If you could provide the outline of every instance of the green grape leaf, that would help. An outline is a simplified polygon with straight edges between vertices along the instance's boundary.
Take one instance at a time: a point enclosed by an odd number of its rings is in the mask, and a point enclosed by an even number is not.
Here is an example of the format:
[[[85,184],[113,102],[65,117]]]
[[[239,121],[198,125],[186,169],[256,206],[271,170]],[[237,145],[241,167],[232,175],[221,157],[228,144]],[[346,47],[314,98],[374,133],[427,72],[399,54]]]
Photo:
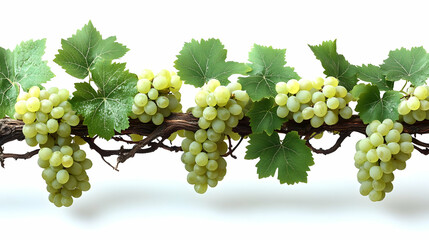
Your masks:
[[[350,64],[345,58],[342,54],[338,54],[337,51],[336,40],[332,41],[325,41],[318,45],[309,45],[309,46],[318,60],[320,60],[323,68],[325,69],[324,74],[328,76],[332,76],[337,78],[339,80],[339,84],[345,87],[349,91],[356,85],[357,81],[357,70],[356,66]]]
[[[367,124],[375,120],[383,121],[385,119],[391,119],[394,121],[399,119],[398,107],[402,94],[396,91],[390,90],[385,92],[382,98],[380,98],[380,92],[377,86],[370,86],[365,89],[365,91],[360,93],[356,109],[362,121]]]
[[[186,84],[190,84],[196,87],[201,87],[211,79],[216,79],[220,81],[222,85],[227,85],[230,81],[227,79],[234,74],[241,74],[243,75],[250,71],[249,67],[243,63],[228,61],[226,63],[227,52],[220,40],[211,38],[207,40],[201,39],[200,42],[194,39],[191,40],[191,42],[185,43],[182,49],[177,56],[174,67],[178,70],[178,74]]]
[[[34,41],[30,40],[17,45],[13,51],[6,49],[0,48],[0,119],[7,115],[11,117],[13,116],[15,111],[14,107],[21,86],[24,91],[28,91],[33,86],[37,86],[41,87],[41,84],[46,82],[53,78],[54,76],[47,64],[47,62],[42,60],[45,49],[46,39]]]
[[[350,92],[355,99],[359,99],[361,93],[367,92],[368,90],[371,86],[372,85],[366,84],[361,83],[356,85],[355,85],[351,91]]]
[[[282,125],[288,119],[285,119],[278,117],[276,112],[277,108],[274,105],[274,101],[271,97],[270,99],[264,99],[258,102],[255,102],[250,110],[246,115],[250,117],[250,125],[253,133],[261,133],[265,131],[270,136],[276,129],[280,129]]]
[[[113,36],[103,40],[101,35],[93,25],[90,20],[89,23],[79,30],[70,38],[61,40],[62,49],[60,49],[58,54],[55,57],[54,61],[62,67],[67,73],[76,78],[83,79],[88,76],[95,63],[103,59],[106,60],[110,60],[117,59],[123,56],[129,49],[123,45],[116,42],[116,37]]]
[[[369,82],[376,86],[381,90],[387,91],[389,90],[393,90],[394,82],[385,80],[387,79],[380,67],[370,64],[366,65],[358,66],[358,78],[362,80],[363,81]]]
[[[282,81],[286,82],[291,79],[298,79],[300,78],[293,68],[285,66],[286,64],[285,58],[286,50],[284,49],[274,49],[270,47],[261,46],[256,43],[249,54],[249,60],[252,64],[250,66],[252,70],[247,77],[240,77],[238,81],[247,92],[253,101],[258,101],[264,98],[276,97],[275,84]]]
[[[302,182],[307,182],[307,172],[314,163],[311,151],[308,146],[306,146],[305,141],[300,139],[299,135],[295,132],[289,132],[281,142],[277,132],[275,132],[270,136],[264,133],[253,133],[251,134],[245,157],[247,159],[255,159],[259,157],[260,159],[256,165],[259,178],[263,178],[276,175],[275,174],[278,169],[278,178],[283,185],[283,183],[292,184]]]
[[[381,66],[381,68],[387,76],[387,80],[392,81],[396,81],[402,79],[410,81],[414,86],[419,86],[425,84],[426,80],[429,76],[429,57],[426,51],[423,47],[415,47],[410,50],[403,48],[392,51],[389,52],[389,56],[384,62]]]
[[[125,69],[125,64],[113,64],[108,61],[100,61],[95,64],[94,70],[91,70],[92,78],[98,89],[94,89],[88,82],[79,83],[75,83],[76,91],[72,94],[74,95],[70,102],[76,112],[84,117],[83,124],[87,125],[89,134],[92,138],[96,134],[105,139],[109,139],[114,136],[115,131],[119,132],[129,127],[128,114],[131,110],[133,102],[133,98],[137,92],[136,88],[137,76]]]

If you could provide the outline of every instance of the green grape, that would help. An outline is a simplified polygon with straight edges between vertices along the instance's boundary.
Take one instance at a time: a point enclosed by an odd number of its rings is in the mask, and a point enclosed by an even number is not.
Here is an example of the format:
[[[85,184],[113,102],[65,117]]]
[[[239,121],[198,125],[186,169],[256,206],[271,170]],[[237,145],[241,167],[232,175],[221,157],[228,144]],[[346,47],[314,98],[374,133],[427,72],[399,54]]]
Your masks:
[[[335,86],[328,85],[324,84],[326,85],[324,86],[322,91],[324,95],[326,98],[330,98],[334,97],[336,93],[336,89]]]
[[[305,108],[304,108],[302,112],[302,116],[304,120],[308,120],[312,118],[313,118],[314,114],[314,109],[311,107],[307,107]]]
[[[144,107],[144,112],[147,114],[152,116],[156,114],[157,110],[157,105],[152,101],[148,101],[148,102]]]
[[[210,107],[206,107],[203,111],[203,116],[206,120],[210,121],[216,118],[217,114],[217,112],[216,108],[209,106]]]
[[[225,126],[226,128],[225,122],[219,119],[214,119],[216,120],[213,120],[212,124],[212,128],[215,132],[219,133],[223,133],[225,130]]]
[[[225,121],[229,119],[231,115],[230,111],[227,109],[223,107],[221,107],[217,109],[217,117],[221,120]],[[241,110],[241,107],[240,108]]]
[[[372,163],[376,163],[379,159],[377,152],[375,149],[371,148],[366,154],[366,158],[368,162]]]
[[[49,160],[51,157],[53,153],[51,149],[49,148],[41,148],[39,151],[38,155],[40,159],[41,159],[45,161],[49,161]]]
[[[300,87],[299,82],[297,80],[293,79],[292,79],[287,82],[287,88],[289,93],[291,94],[295,94],[299,91]]]
[[[210,127],[211,123],[211,121],[207,120],[203,117],[201,118],[199,118],[198,125],[201,129],[206,129]],[[237,122],[238,124],[238,121]]]
[[[382,136],[386,136],[389,132],[391,128],[389,128],[389,126],[385,124],[381,123],[383,124],[378,125],[377,130],[377,132],[381,134]]]
[[[359,189],[361,195],[366,196],[373,190],[372,183],[373,182],[368,180],[363,182],[362,182],[360,187],[360,191]]]
[[[413,95],[416,96],[419,100],[423,100],[427,98],[428,96],[428,92],[426,86],[419,86],[415,88]]]
[[[26,107],[28,111],[33,112],[37,112],[40,108],[41,104],[39,99],[36,97],[30,97],[26,102]]]
[[[378,180],[382,178],[383,172],[380,166],[374,166],[372,167],[371,167],[369,171],[371,178],[375,179],[373,180]]]
[[[288,90],[287,83],[285,82],[278,82],[276,85],[276,91],[277,93],[288,94]]]
[[[382,144],[383,144],[384,140],[383,136],[379,133],[378,132],[376,133],[372,133],[374,134],[370,135],[370,141],[373,146],[376,147]]]
[[[378,158],[383,162],[387,162],[390,161],[392,155],[390,150],[389,149],[386,145],[383,144],[379,146],[378,145],[377,150],[376,148]]]
[[[286,105],[288,100],[288,96],[286,94],[280,93],[276,95],[275,99],[275,103],[280,106],[282,106]]]
[[[325,102],[325,97],[323,93],[318,91],[316,92],[314,92],[312,96],[312,100],[311,100],[314,104],[318,102]]]
[[[227,103],[229,99],[231,94],[227,87],[223,86],[220,86],[216,88],[213,93],[214,93],[214,95],[218,104],[221,105],[223,103]]]
[[[339,113],[342,118],[345,119],[350,119],[352,117],[353,111],[349,106],[347,106],[345,107],[341,109],[340,109]]]
[[[69,124],[63,122],[61,123],[60,124],[58,128],[57,134],[62,137],[66,137],[70,136],[71,132],[71,128]]]
[[[161,113],[157,112],[159,113],[155,113],[152,117],[152,122],[156,125],[160,125],[162,124],[164,120],[164,116]]]
[[[49,100],[52,104],[54,108],[55,107],[57,106],[61,103],[61,99],[59,95],[55,93],[53,93],[49,96]]]
[[[296,123],[301,123],[304,119],[302,113],[303,112],[297,112],[293,113],[293,118]]]
[[[299,83],[300,90],[310,90],[313,86],[312,81],[311,81],[307,79],[301,79],[298,81]]]
[[[142,93],[138,93],[134,98],[134,104],[139,107],[143,107],[147,104],[148,100],[148,99],[147,95]]]
[[[36,119],[36,114],[33,112],[26,112],[22,117],[22,119],[25,124],[29,124],[33,123]]]
[[[342,86],[336,86],[336,94],[335,96],[339,98],[344,98],[347,96],[347,92],[348,93],[346,88]]]
[[[238,114],[242,113],[243,109],[242,108],[239,104],[232,104],[228,109],[229,112],[233,115],[240,115]]]
[[[156,98],[156,103],[159,108],[167,108],[169,104],[169,100],[168,98],[164,96],[160,96],[157,100]]]
[[[168,88],[171,79],[169,79],[165,76],[161,75],[157,75],[153,80],[152,84],[154,88],[154,89],[158,90],[162,90]]]
[[[32,123],[33,124],[24,125],[23,130],[22,128],[23,135],[27,138],[34,138],[37,134],[38,133],[36,128],[36,124]]]
[[[407,102],[405,101],[401,101],[398,107],[398,111],[400,115],[404,115],[408,114],[411,110],[408,106]]]
[[[299,111],[300,107],[300,103],[299,102],[296,98],[295,96],[292,96],[288,98],[287,105],[289,111],[291,112],[295,112]]]
[[[206,100],[209,93],[209,92],[203,90],[198,92],[197,93],[195,97],[195,102],[197,105],[198,106],[202,108],[206,107],[208,105]]]
[[[416,110],[420,108],[420,102],[418,98],[414,96],[411,96],[407,101],[407,105],[410,110]]]
[[[286,118],[289,113],[289,108],[288,110],[287,106],[278,106],[276,112],[277,116],[281,118]]]
[[[296,95],[297,100],[302,104],[304,104],[310,102],[312,98],[312,93],[311,95],[310,91],[306,90],[303,90],[299,91]]]
[[[313,116],[313,118],[311,118],[310,123],[313,128],[318,128],[324,124],[324,118],[319,117],[317,116]]]
[[[324,79],[320,77],[317,78],[312,81],[313,88],[317,89],[315,90],[320,90],[324,84]]]
[[[189,145],[189,152],[193,153],[192,154],[196,156],[196,155],[202,151],[202,147],[201,143],[194,141]]]
[[[213,93],[209,93],[207,97],[206,101],[208,105],[209,106],[213,107],[217,105],[215,104],[219,104],[218,103]],[[227,103],[223,103],[218,105],[221,106],[221,105],[223,106]]]
[[[366,153],[367,152],[374,147],[372,146],[374,145],[372,145],[370,140],[367,138],[363,139],[359,142],[359,149],[364,152]]]
[[[196,164],[197,164],[202,167],[207,165],[209,160],[208,161],[208,157],[207,153],[203,152],[201,152],[196,155],[195,160]]]
[[[314,111],[314,115],[316,115],[318,117],[322,118],[326,115],[328,110],[327,111],[327,106],[325,102],[318,102],[316,103],[315,103],[313,107]]]
[[[333,110],[338,108],[339,106],[339,101],[336,97],[332,97],[328,99],[326,103],[328,108]]]
[[[414,145],[410,142],[406,141],[408,142],[402,142],[398,145],[400,145],[400,151],[407,154],[412,152],[414,149]]]
[[[328,125],[335,125],[338,121],[338,115],[331,111],[327,111],[327,113],[324,118],[325,123]]]
[[[139,81],[138,79],[137,85],[137,89],[140,93],[144,94],[148,93],[151,88],[151,87],[152,84],[150,80],[146,79],[140,79]]]

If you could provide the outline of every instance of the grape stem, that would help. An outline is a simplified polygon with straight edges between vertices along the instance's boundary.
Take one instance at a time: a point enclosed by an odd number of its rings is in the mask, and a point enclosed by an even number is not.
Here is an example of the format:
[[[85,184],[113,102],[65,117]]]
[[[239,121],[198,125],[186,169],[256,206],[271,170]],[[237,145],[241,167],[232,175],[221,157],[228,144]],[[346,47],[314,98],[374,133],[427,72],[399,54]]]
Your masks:
[[[117,170],[119,165],[137,154],[141,154],[153,152],[160,148],[165,150],[177,152],[182,150],[180,146],[170,146],[163,143],[172,133],[182,129],[195,132],[199,129],[198,124],[198,119],[194,117],[189,113],[172,113],[161,125],[157,126],[151,123],[144,124],[137,120],[130,119],[130,127],[120,133],[116,132],[113,140],[124,143],[133,147],[122,146],[118,149],[104,149],[97,145],[96,141],[97,137],[89,137],[87,126],[80,124],[72,128],[72,134],[82,137],[89,145],[90,148],[94,149],[111,168]],[[278,133],[287,133],[292,131],[296,131],[307,141],[307,145],[316,153],[327,154],[331,153],[338,149],[343,141],[355,131],[365,135],[365,129],[367,125],[363,123],[356,114],[349,119],[340,119],[338,123],[334,125],[323,125],[318,128],[312,128],[308,120],[298,124],[293,121],[285,122],[281,129],[277,130]],[[25,139],[22,133],[23,122],[21,121],[8,118],[0,119],[0,149],[7,143],[17,140],[21,141]],[[310,141],[315,132],[319,133],[324,131],[333,132],[339,132],[339,137],[334,145],[328,149],[316,149],[311,145]],[[233,153],[243,140],[243,137],[250,135],[252,131],[250,126],[249,119],[245,116],[233,130],[242,136],[239,142],[233,148],[229,139],[229,151],[225,155],[236,157]],[[425,120],[411,125],[403,123],[404,132],[412,134],[422,134],[429,133],[429,120]],[[32,151],[24,154],[4,153],[2,148],[0,152],[0,163],[3,168],[4,164],[6,158],[23,159],[27,159],[37,154],[37,150]],[[414,138],[413,143],[417,146],[416,149],[423,154],[429,155],[429,144]],[[126,141],[121,135],[137,134],[147,136],[139,142]],[[112,165],[104,158],[117,155],[116,166]]]

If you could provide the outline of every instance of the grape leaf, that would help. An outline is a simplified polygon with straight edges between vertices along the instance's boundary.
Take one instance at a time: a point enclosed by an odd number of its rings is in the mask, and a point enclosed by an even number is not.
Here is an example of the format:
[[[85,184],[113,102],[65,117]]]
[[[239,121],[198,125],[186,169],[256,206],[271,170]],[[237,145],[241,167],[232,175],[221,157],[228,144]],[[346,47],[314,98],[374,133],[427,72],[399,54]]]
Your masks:
[[[286,64],[285,57],[286,49],[274,49],[270,47],[261,46],[256,43],[249,54],[249,60],[252,64],[250,66],[252,70],[247,77],[240,77],[238,81],[247,92],[253,101],[258,101],[264,98],[276,97],[275,84],[282,81],[286,82],[291,79],[297,79],[301,78],[295,73],[293,68],[285,66]]]
[[[396,81],[402,79],[410,81],[414,86],[419,86],[425,84],[426,80],[429,76],[429,57],[427,53],[423,47],[415,47],[410,50],[403,48],[392,51],[389,52],[389,56],[384,62],[381,66],[381,68],[387,76],[387,80],[392,81]]]
[[[401,93],[391,90],[385,92],[382,98],[380,98],[380,92],[377,86],[371,86],[370,87],[366,87],[364,92],[360,93],[356,109],[362,121],[366,124],[371,122],[375,120],[383,121],[385,119],[391,119],[394,121],[399,119],[399,114],[397,109],[400,102],[400,98],[402,97]]]
[[[178,70],[178,74],[185,83],[190,84],[196,87],[201,87],[212,78],[216,79],[220,81],[223,86],[231,82],[227,79],[234,74],[241,74],[243,75],[250,71],[249,67],[245,64],[231,61],[226,62],[227,52],[220,40],[211,38],[212,39],[198,41],[193,39],[189,43],[185,43],[182,49],[177,56],[174,67]]]
[[[355,99],[359,99],[361,93],[367,92],[370,87],[372,86],[368,84],[366,84],[361,83],[356,85],[355,85],[351,91],[350,92]]]
[[[342,54],[338,54],[337,51],[336,40],[332,41],[325,41],[318,45],[309,45],[316,57],[321,63],[323,68],[325,69],[324,74],[335,77],[339,80],[339,84],[345,87],[349,92],[357,82],[357,70],[356,66],[350,64],[345,58]]]
[[[362,80],[363,81],[369,82],[375,85],[381,90],[387,91],[388,90],[393,90],[394,82],[385,80],[387,79],[380,67],[370,64],[366,65],[358,66],[358,78]]]
[[[253,133],[261,133],[265,131],[270,136],[276,129],[280,129],[282,125],[288,119],[279,118],[276,112],[277,108],[274,105],[274,101],[271,97],[270,99],[264,99],[258,102],[255,102],[250,110],[246,115],[250,117],[250,124]]]
[[[278,178],[283,185],[283,183],[292,184],[302,182],[307,182],[307,172],[314,163],[311,151],[305,144],[305,141],[300,139],[299,135],[295,132],[291,132],[287,133],[283,141],[281,141],[277,132],[275,132],[270,136],[264,133],[255,134],[255,133],[251,134],[245,157],[247,159],[254,159],[259,157],[260,161],[256,165],[259,178],[263,178],[276,175],[275,174],[278,169]]]
[[[58,64],[69,74],[76,78],[83,79],[88,76],[90,71],[96,62],[103,59],[106,60],[113,60],[121,57],[129,50],[123,45],[116,42],[116,37],[113,36],[103,40],[101,35],[93,25],[91,21],[70,38],[61,40],[62,50],[61,48],[53,61]]]
[[[7,115],[11,117],[14,115],[14,107],[21,86],[24,91],[28,91],[30,87],[35,86],[41,87],[41,84],[46,82],[55,76],[47,65],[46,61],[42,61],[43,53],[44,55],[46,39],[34,41],[30,40],[17,45],[13,51],[6,49],[0,48],[0,119]]]
[[[96,134],[102,138],[109,139],[115,134],[115,131],[119,132],[129,127],[128,114],[131,110],[134,95],[138,92],[136,91],[137,76],[125,69],[125,64],[113,64],[108,61],[99,61],[91,71],[93,81],[98,89],[94,89],[88,82],[79,83],[75,83],[76,90],[73,94],[71,101],[73,108],[76,112],[84,117],[84,124],[88,126],[89,135],[92,137]]]

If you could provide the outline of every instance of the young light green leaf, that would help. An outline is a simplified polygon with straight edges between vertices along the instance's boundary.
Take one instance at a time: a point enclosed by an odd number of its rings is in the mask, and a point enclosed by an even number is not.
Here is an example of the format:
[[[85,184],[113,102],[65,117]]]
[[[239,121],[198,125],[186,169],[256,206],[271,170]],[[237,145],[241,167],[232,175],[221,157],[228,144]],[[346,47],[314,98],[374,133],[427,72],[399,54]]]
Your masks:
[[[410,50],[403,48],[392,51],[389,52],[389,56],[384,62],[381,66],[381,68],[387,76],[387,80],[392,81],[396,81],[402,79],[410,81],[414,86],[419,86],[425,84],[426,80],[429,76],[429,57],[426,51],[423,47],[415,47]]]
[[[291,79],[297,79],[301,78],[295,73],[293,68],[285,66],[286,64],[285,57],[286,49],[274,49],[271,47],[260,46],[255,44],[250,53],[249,54],[249,60],[252,64],[250,65],[252,69],[248,77],[240,77],[238,81],[247,92],[253,101],[258,101],[264,98],[275,97],[276,93],[275,88],[276,83],[283,81],[286,82]]]
[[[137,76],[124,69],[126,64],[113,64],[108,61],[98,61],[91,72],[94,82],[98,89],[95,89],[87,82],[75,84],[76,91],[73,94],[71,101],[73,108],[76,112],[84,117],[84,124],[88,126],[89,135],[92,137],[96,134],[105,139],[110,139],[115,133],[115,131],[119,132],[129,127],[128,114],[131,110],[133,102],[133,98],[137,91],[135,86],[137,82]]]
[[[366,84],[361,83],[356,85],[355,85],[351,91],[350,92],[354,98],[355,99],[359,99],[361,93],[367,92],[371,86],[372,85]]]
[[[58,64],[69,74],[77,78],[82,79],[88,76],[89,72],[97,61],[103,60],[113,60],[121,57],[129,50],[123,45],[116,42],[116,37],[113,36],[103,40],[101,35],[93,25],[91,21],[70,38],[61,40],[62,47],[54,60]]]
[[[247,114],[250,119],[250,125],[253,133],[261,133],[265,131],[270,136],[276,129],[280,129],[282,125],[288,119],[279,118],[276,112],[277,108],[274,105],[274,101],[271,97],[270,99],[264,99],[258,102],[255,102],[250,110]]]
[[[369,82],[376,86],[381,90],[387,91],[389,90],[393,90],[394,82],[385,80],[387,79],[380,67],[370,64],[366,65],[358,66],[358,78],[363,81]]]
[[[350,64],[345,58],[342,54],[338,54],[337,51],[336,40],[332,41],[325,41],[318,45],[309,45],[316,57],[321,63],[323,68],[325,69],[324,74],[328,76],[332,76],[337,78],[339,80],[339,84],[345,87],[349,91],[356,85],[357,81],[357,71],[356,66]]]
[[[275,174],[278,170],[278,178],[283,185],[283,183],[292,184],[302,182],[307,182],[307,172],[314,163],[311,151],[305,144],[304,140],[300,139],[299,135],[295,132],[289,132],[281,142],[277,132],[275,132],[270,136],[264,133],[254,134],[256,133],[251,134],[245,157],[247,159],[255,159],[259,157],[260,159],[256,165],[259,178],[263,178],[276,175]]]
[[[18,44],[13,51],[8,50],[0,47],[0,119],[7,115],[11,117],[14,115],[14,106],[21,86],[24,91],[28,91],[31,86],[37,86],[41,87],[41,84],[50,80],[54,75],[50,70],[46,62],[41,60],[44,53],[46,40],[44,39],[35,41],[31,40]]]
[[[227,85],[230,81],[227,79],[234,74],[245,74],[251,69],[243,63],[241,63],[230,61],[226,62],[227,52],[220,40],[211,38],[211,39],[198,41],[193,39],[189,43],[185,43],[176,60],[174,67],[178,70],[178,74],[185,83],[190,84],[196,87],[201,87],[211,79],[216,79],[220,81],[222,85]]]
[[[359,96],[358,103],[356,107],[356,111],[358,112],[361,119],[366,125],[374,120],[384,121],[382,120],[387,119],[391,119],[394,121],[399,119],[398,106],[400,102],[400,98],[402,97],[401,93],[391,90],[385,92],[382,98],[380,98],[380,93],[379,89],[375,86],[365,87],[365,92],[361,92]]]

